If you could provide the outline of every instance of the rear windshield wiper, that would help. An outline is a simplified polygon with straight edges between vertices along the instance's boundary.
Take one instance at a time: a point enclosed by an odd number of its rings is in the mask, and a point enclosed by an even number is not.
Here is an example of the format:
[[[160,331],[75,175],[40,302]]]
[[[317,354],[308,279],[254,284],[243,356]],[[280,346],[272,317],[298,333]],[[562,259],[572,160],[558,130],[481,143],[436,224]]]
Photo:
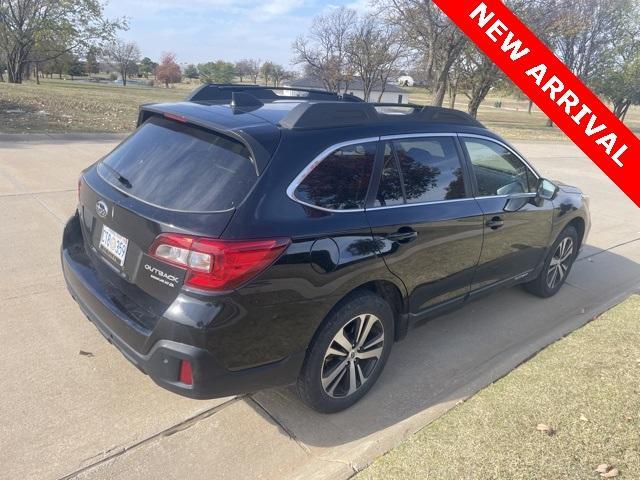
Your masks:
[[[103,162],[102,161],[102,165],[112,172],[112,173],[118,182],[128,189],[132,189],[132,185],[128,179],[122,175],[116,170],[114,168]]]

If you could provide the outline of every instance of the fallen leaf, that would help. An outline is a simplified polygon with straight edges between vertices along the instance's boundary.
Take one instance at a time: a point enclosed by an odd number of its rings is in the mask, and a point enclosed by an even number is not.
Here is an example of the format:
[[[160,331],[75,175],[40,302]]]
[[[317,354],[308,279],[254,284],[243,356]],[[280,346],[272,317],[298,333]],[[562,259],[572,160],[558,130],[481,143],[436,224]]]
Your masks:
[[[79,355],[90,357],[94,357],[94,354],[91,352],[80,350],[79,353]]]
[[[618,476],[619,474],[619,470],[616,468],[614,468],[605,473],[601,473],[600,476],[604,478],[613,478]]]
[[[608,472],[611,467],[607,464],[601,464],[596,468],[596,472],[602,474]]]
[[[537,425],[536,429],[541,432],[545,433],[550,436],[554,434],[555,432],[555,430],[550,426],[541,423]]]
[[[580,419],[581,421],[586,422],[588,421],[588,418],[583,414],[581,414]]]

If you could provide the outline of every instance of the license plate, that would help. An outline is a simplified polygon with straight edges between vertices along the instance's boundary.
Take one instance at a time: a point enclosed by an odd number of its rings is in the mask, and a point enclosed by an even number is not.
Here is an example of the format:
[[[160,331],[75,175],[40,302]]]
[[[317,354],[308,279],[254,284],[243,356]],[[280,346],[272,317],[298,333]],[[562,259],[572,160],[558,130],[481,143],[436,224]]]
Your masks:
[[[99,246],[102,252],[109,258],[120,266],[123,267],[128,245],[128,239],[105,225],[103,225],[100,242]]]

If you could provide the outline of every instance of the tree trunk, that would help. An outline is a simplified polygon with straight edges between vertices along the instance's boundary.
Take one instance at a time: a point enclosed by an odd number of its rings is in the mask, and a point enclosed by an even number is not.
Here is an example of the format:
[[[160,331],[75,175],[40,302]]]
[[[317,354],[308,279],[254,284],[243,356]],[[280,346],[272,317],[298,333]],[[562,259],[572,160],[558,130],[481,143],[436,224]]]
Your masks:
[[[455,81],[451,83],[450,88],[450,108],[453,109],[455,108],[456,96],[457,98],[458,83],[457,78]]]
[[[529,100],[528,110],[528,114],[531,114],[532,113],[533,101],[531,100]]]
[[[24,64],[24,60],[19,52],[13,51],[7,55],[7,63],[8,83],[15,83],[19,84],[22,83],[23,77]]]
[[[121,72],[122,79],[123,85],[124,86],[126,86],[127,82],[126,68],[123,68]]]
[[[624,121],[628,112],[629,108],[631,104],[630,100],[626,105],[624,109],[620,118],[621,121]]]
[[[34,69],[36,80],[37,85],[40,85],[40,79],[38,67],[38,63],[35,63],[35,67]]]
[[[436,91],[431,105],[438,107],[442,107],[447,89],[448,79],[448,70],[443,70],[438,78]]]
[[[614,113],[622,122],[625,118],[631,103],[631,101],[627,99],[620,99],[614,102]]]
[[[473,118],[477,118],[477,114],[480,106],[483,101],[490,90],[491,86],[491,82],[486,82],[488,83],[482,84],[472,90],[472,94],[468,106],[468,112]]]

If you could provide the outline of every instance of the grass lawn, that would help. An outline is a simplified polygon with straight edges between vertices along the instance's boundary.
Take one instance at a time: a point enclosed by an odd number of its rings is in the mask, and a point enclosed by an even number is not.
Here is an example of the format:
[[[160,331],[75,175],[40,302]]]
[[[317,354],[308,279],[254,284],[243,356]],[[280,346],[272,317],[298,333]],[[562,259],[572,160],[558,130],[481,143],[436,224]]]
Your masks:
[[[595,470],[600,466],[605,478],[640,479],[640,296],[636,295],[570,335],[550,346],[503,378],[456,407],[393,450],[356,476],[356,480],[373,479],[597,479],[603,476]]]
[[[7,133],[52,132],[129,132],[135,128],[139,105],[146,103],[179,101],[185,98],[190,90],[183,88],[170,89],[83,83],[77,81],[44,79],[39,86],[32,82],[26,82],[21,85],[0,83],[0,132]]]
[[[123,87],[113,84],[97,84],[66,80],[44,79],[39,86],[32,81],[19,85],[0,83],[0,133],[48,132],[129,132],[135,128],[138,106],[145,103],[181,101],[200,83],[182,84],[176,85],[171,88],[132,86]],[[565,135],[556,127],[546,127],[546,116],[535,107],[531,115],[527,113],[528,101],[490,95],[480,108],[479,119],[490,128],[510,139],[533,140],[566,140]],[[431,97],[430,93],[420,88],[408,88],[409,101],[420,104],[429,104]],[[633,107],[629,113],[627,124],[636,131],[640,133],[640,108]],[[459,94],[455,107],[466,111],[467,98]],[[503,103],[501,108],[494,107],[499,100]]]

